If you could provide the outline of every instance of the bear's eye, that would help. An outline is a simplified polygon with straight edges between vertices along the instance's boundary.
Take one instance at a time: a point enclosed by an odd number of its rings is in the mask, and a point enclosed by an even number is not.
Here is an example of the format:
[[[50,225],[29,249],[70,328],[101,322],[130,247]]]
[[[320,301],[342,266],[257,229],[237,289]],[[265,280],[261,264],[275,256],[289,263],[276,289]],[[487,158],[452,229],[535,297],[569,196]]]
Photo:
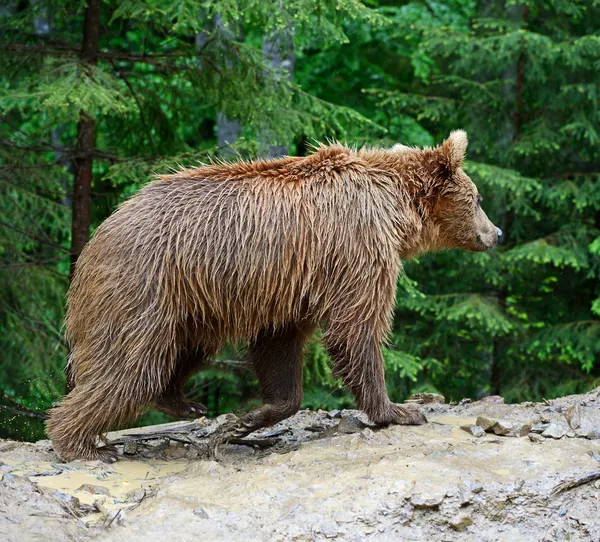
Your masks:
[[[481,195],[477,195],[476,200],[478,206],[480,206],[482,199],[483,199]]]

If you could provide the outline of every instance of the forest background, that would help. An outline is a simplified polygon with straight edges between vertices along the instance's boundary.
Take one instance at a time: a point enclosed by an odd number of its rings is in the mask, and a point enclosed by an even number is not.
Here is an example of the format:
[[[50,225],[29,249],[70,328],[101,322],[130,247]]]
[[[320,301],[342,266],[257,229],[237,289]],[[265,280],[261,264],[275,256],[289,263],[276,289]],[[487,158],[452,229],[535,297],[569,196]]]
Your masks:
[[[600,3],[596,0],[477,1],[289,0],[87,0],[7,0],[0,9],[0,437],[31,439],[43,437],[43,412],[64,393],[66,348],[61,330],[71,267],[93,230],[123,201],[159,172],[217,157],[226,158],[307,154],[313,141],[333,138],[355,145],[436,145],[455,128],[465,128],[471,138],[466,169],[481,191],[488,216],[504,230],[501,247],[485,253],[446,252],[409,261],[400,280],[393,336],[384,351],[389,392],[397,402],[418,391],[440,392],[450,400],[501,393],[507,401],[535,400],[588,390],[600,382]],[[232,346],[191,380],[188,394],[209,406],[210,415],[247,407],[259,401],[257,382],[237,362],[241,353]],[[306,353],[304,407],[329,409],[353,406],[352,399],[331,375],[326,354],[315,336]],[[139,423],[167,421],[164,415],[150,411]]]

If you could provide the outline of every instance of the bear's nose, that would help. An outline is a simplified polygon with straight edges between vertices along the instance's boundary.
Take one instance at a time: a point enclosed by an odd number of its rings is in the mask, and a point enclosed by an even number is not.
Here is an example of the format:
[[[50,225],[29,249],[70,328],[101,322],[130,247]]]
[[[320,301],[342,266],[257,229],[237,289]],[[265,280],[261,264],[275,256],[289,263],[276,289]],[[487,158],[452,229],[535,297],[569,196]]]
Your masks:
[[[497,231],[497,236],[500,237],[502,236],[502,230],[500,228],[496,227]]]

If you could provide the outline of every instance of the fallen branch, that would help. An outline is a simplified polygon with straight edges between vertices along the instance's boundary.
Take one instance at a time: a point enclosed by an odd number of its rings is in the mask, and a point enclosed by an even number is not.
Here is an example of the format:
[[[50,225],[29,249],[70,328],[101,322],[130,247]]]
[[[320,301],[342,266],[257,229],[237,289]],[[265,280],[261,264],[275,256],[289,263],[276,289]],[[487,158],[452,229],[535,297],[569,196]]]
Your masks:
[[[551,493],[551,498],[562,492],[567,491],[576,487],[592,482],[596,480],[600,480],[600,471],[596,471],[585,475],[574,480],[568,481],[563,482],[559,484],[553,489]]]

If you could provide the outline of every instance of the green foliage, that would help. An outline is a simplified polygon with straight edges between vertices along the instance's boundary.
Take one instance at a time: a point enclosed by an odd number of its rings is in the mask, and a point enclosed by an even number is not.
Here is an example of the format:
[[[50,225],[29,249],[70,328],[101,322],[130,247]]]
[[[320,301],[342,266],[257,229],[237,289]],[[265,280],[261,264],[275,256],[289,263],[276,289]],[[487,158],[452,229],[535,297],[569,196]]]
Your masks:
[[[221,154],[216,135],[217,113],[242,121],[243,131],[232,150],[244,157],[253,157],[267,143],[290,143],[301,154],[310,140],[332,137],[354,143],[434,146],[455,128],[465,128],[471,138],[466,169],[483,194],[486,213],[506,232],[497,250],[478,254],[452,251],[407,262],[398,286],[398,308],[389,347],[383,348],[390,396],[398,401],[417,391],[437,391],[453,399],[499,391],[509,400],[539,399],[583,390],[599,382],[600,323],[600,107],[600,16],[598,2],[557,0],[546,2],[407,1],[397,4],[373,0],[293,0],[286,2],[219,0],[103,1],[98,65],[85,64],[80,55],[85,4],[50,0],[39,2],[10,2],[0,10],[0,379],[6,407],[42,411],[62,394],[65,351],[61,329],[67,285],[74,150],[80,110],[89,113],[96,121],[92,215],[93,228],[156,173],[213,159]],[[191,381],[189,391],[215,414],[253,404],[258,398],[257,383],[242,372],[214,363]],[[338,408],[353,405],[353,400],[332,375],[328,357],[317,337],[306,349],[305,407]],[[261,48],[261,39],[292,29],[295,77],[271,66]],[[41,423],[5,410],[7,434],[30,438],[41,435]]]

